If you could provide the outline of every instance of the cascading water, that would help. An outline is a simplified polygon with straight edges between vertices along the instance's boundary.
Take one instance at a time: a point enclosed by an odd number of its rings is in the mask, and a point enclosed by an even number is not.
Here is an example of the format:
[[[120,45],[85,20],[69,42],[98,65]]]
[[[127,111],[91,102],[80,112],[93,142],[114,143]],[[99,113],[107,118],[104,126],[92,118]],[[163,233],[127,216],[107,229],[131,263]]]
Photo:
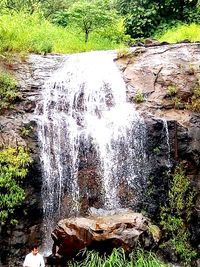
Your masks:
[[[171,168],[171,163],[170,156],[171,152],[170,145],[169,133],[167,121],[166,119],[163,119],[163,126],[165,130],[166,137],[167,149],[167,166],[170,171]]]
[[[137,200],[145,183],[147,168],[147,163],[145,153],[145,124],[133,105],[126,101],[126,87],[118,69],[113,61],[114,52],[92,52],[69,55],[63,67],[52,76],[46,83],[42,92],[42,100],[36,107],[36,117],[38,125],[38,133],[41,152],[41,162],[43,170],[43,204],[45,233],[44,248],[47,253],[51,246],[50,234],[57,221],[66,214],[69,216],[78,214],[80,205],[80,191],[78,173],[81,160],[79,156],[82,145],[87,150],[92,146],[96,152],[98,173],[101,186],[100,193],[103,197],[103,208],[110,209],[128,206],[128,202],[124,204],[120,192],[121,186],[126,194],[134,190],[134,195],[131,199]]]

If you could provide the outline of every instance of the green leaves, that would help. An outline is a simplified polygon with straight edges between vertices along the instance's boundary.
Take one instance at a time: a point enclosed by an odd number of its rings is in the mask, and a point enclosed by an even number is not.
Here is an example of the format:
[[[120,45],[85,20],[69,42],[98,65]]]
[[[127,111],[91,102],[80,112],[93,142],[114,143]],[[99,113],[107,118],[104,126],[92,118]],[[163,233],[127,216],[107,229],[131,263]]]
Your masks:
[[[95,29],[99,29],[105,27],[110,24],[114,23],[115,22],[117,18],[116,14],[114,10],[110,10],[109,5],[107,4],[103,1],[90,1],[84,0],[75,3],[72,5],[68,12],[69,16],[69,20],[83,30],[85,34],[85,42],[87,42],[89,37],[89,33]]]
[[[168,24],[168,28],[170,28],[171,21],[181,22],[199,22],[200,18],[200,10],[197,4],[198,0],[190,0],[186,1],[178,0],[162,0],[158,1],[154,0],[145,0],[141,1],[133,0],[117,0],[116,6],[121,14],[125,16],[125,24],[126,32],[131,35],[132,38],[150,37],[157,31],[158,27],[163,28],[165,24]]]
[[[189,240],[190,236],[190,233],[188,229],[188,224],[191,218],[193,204],[195,193],[191,185],[189,178],[186,176],[182,166],[180,165],[176,167],[174,175],[172,177],[171,185],[168,196],[168,204],[161,208],[161,220],[160,224],[162,225],[164,232],[165,238],[171,242],[172,246],[176,253],[185,264],[190,264],[191,260],[196,256],[196,252],[195,252],[190,244]],[[162,245],[165,247],[165,244]]]
[[[74,261],[74,260],[68,263],[68,267],[86,267],[84,266],[91,267],[145,267],[165,267],[169,266],[163,263],[159,260],[156,257],[152,252],[148,252],[138,248],[132,251],[129,255],[125,252],[123,248],[118,248],[117,250],[115,247],[110,255],[100,255],[98,252],[94,251],[85,251],[83,255],[82,256],[86,257],[81,261]]]
[[[9,147],[0,151],[0,224],[5,224],[9,219],[11,223],[16,223],[16,219],[13,218],[14,212],[16,208],[20,205],[25,198],[25,194],[24,190],[21,186],[22,180],[26,175],[28,171],[28,166],[32,161],[30,157],[23,147],[15,148]]]
[[[16,99],[19,95],[18,91],[17,90],[17,83],[15,79],[12,75],[5,72],[0,71],[0,111],[1,113],[1,109],[7,108],[11,106],[11,105]]]

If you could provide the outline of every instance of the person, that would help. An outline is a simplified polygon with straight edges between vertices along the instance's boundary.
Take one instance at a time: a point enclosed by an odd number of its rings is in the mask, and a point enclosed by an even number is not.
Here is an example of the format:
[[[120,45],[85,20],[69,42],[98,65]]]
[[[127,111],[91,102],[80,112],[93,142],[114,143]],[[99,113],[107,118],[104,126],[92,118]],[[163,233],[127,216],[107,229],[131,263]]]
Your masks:
[[[43,257],[39,252],[38,250],[38,246],[39,245],[35,244],[31,246],[31,251],[30,253],[26,255],[23,265],[23,267],[45,267],[45,265]]]

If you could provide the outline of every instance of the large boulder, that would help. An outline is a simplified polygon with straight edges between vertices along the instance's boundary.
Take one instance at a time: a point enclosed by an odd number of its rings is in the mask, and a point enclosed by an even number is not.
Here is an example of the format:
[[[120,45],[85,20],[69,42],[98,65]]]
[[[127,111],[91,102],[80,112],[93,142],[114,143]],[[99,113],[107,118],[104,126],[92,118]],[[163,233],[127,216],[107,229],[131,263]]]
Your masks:
[[[115,213],[114,212],[101,214],[102,215],[91,215],[87,217],[79,217],[60,220],[57,225],[52,234],[52,237],[54,241],[53,252],[65,257],[70,258],[74,256],[82,249],[86,247],[93,249],[99,249],[108,251],[115,247],[123,247],[127,251],[129,251],[135,247],[139,242],[144,247],[152,247],[160,240],[160,230],[156,226],[152,226],[148,219],[144,217],[141,213],[135,213],[129,210]]]

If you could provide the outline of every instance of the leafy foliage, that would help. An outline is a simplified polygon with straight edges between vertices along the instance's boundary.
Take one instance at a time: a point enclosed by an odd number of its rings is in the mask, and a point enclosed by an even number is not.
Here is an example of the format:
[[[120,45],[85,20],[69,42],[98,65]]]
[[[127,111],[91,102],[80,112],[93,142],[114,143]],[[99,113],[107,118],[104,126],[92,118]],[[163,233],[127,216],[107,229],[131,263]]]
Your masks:
[[[25,198],[25,192],[21,186],[23,180],[27,174],[29,165],[32,161],[29,155],[23,147],[15,148],[9,147],[0,151],[0,224],[5,224],[9,219],[12,224],[18,222],[14,218],[14,212],[16,208],[20,205]]]
[[[72,261],[68,263],[68,267],[86,267],[84,266],[93,267],[117,267],[115,266],[124,267],[140,267],[144,266],[149,267],[153,266],[154,267],[167,267],[167,265],[163,263],[159,260],[156,257],[153,253],[138,249],[135,250],[127,256],[122,248],[118,248],[120,249],[113,249],[111,255],[100,255],[98,252],[94,251],[87,251],[85,250],[81,256],[85,258],[81,261]]]
[[[186,105],[187,109],[197,112],[200,112],[200,81],[198,81],[198,84],[194,87],[193,92],[193,94],[191,98],[190,103],[189,103]]]
[[[121,47],[122,43],[117,44],[118,36],[124,35],[122,32],[112,31],[113,35],[109,34],[105,36],[106,32],[97,32],[95,31],[91,32],[90,39],[86,45],[84,41],[85,37],[83,32],[73,26],[65,28],[55,25],[43,18],[40,13],[34,13],[30,15],[23,12],[15,13],[10,14],[0,15],[0,53],[9,52],[31,52],[44,54],[50,52],[69,53],[92,50],[108,49],[112,49]]]
[[[170,43],[173,43],[178,42],[184,40],[188,40],[193,42],[198,41],[200,40],[200,27],[198,24],[194,23],[188,25],[184,24],[179,24],[169,29],[163,34],[163,33],[159,36],[160,35],[155,36],[160,40],[158,41],[166,41]]]
[[[134,100],[133,98],[134,102],[139,103],[141,103],[145,101],[145,99],[143,95],[140,91],[138,91],[135,93]]]
[[[11,75],[5,72],[0,71],[0,113],[2,109],[5,109],[11,106],[11,105],[16,99],[19,95],[19,94],[17,90],[17,83],[15,78]]]
[[[69,10],[69,19],[73,22],[84,31],[85,35],[85,42],[87,43],[89,36],[90,32],[94,30],[94,29],[106,27],[109,23],[110,24],[114,25],[114,22],[117,21],[117,17],[115,12],[113,11],[115,10],[110,10],[109,5],[106,4],[106,2],[100,1],[91,1],[83,0],[85,1],[80,1],[73,4]]]
[[[171,21],[174,21],[176,24],[181,21],[186,23],[191,22],[198,22],[200,21],[198,1],[196,0],[188,0],[184,1],[180,0],[179,1],[173,0],[163,0],[159,1],[153,0],[144,0],[140,1],[134,0],[116,0],[116,6],[121,14],[122,13],[125,17],[125,26],[128,34],[130,34],[133,38],[144,37],[148,37],[155,33],[158,27],[164,27],[161,25],[168,25],[167,28],[170,28]]]
[[[188,228],[188,224],[191,220],[192,210],[195,193],[191,185],[189,178],[185,174],[181,165],[176,167],[175,172],[172,178],[171,185],[169,192],[168,199],[168,204],[161,209],[161,220],[160,224],[162,225],[164,232],[165,238],[171,242],[173,248],[182,261],[186,264],[190,264],[191,260],[196,256],[196,253],[191,246],[189,241],[190,233]],[[165,244],[162,246],[165,247]]]

